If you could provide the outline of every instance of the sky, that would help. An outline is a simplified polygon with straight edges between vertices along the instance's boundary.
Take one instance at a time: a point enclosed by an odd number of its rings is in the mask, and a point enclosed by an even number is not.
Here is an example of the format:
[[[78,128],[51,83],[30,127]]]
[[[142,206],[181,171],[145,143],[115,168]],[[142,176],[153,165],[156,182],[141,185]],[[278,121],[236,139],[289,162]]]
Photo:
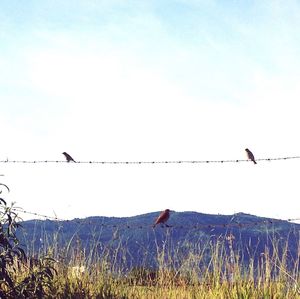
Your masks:
[[[295,0],[254,1],[180,0],[127,1],[115,0],[29,0],[25,1],[1,0],[0,5],[0,112],[1,137],[0,160],[64,160],[62,152],[66,151],[77,161],[138,161],[246,159],[244,148],[250,148],[257,159],[300,155],[299,126],[300,96],[300,2]],[[167,209],[215,214],[229,214],[241,212],[281,219],[300,218],[299,201],[300,194],[298,176],[300,168],[300,159],[278,161],[259,161],[256,166],[252,163],[166,164],[117,165],[105,164],[53,163],[42,164],[0,163],[0,182],[7,184],[11,192],[1,194],[9,203],[29,211],[63,219],[83,218],[90,216],[130,216]],[[23,214],[23,219],[33,218],[32,214]]]

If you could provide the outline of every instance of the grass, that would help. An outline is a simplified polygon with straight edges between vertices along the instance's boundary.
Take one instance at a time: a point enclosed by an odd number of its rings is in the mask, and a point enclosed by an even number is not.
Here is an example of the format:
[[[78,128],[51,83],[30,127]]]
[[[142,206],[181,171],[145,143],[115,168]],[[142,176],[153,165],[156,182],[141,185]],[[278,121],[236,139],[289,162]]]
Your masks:
[[[202,247],[191,244],[187,254],[183,255],[180,250],[175,250],[171,256],[166,242],[156,248],[156,257],[158,266],[156,270],[149,269],[144,265],[138,268],[126,269],[116,260],[116,256],[122,254],[124,259],[126,255],[126,248],[117,246],[114,253],[103,247],[101,252],[86,254],[85,250],[80,250],[80,245],[74,248],[69,247],[59,250],[55,244],[48,250],[46,255],[56,260],[54,266],[56,273],[46,289],[47,298],[160,298],[173,299],[203,298],[207,299],[214,298],[246,299],[255,298],[300,298],[299,257],[291,268],[287,267],[288,250],[287,246],[279,255],[278,244],[275,240],[271,243],[272,251],[269,246],[261,253],[259,261],[255,264],[253,259],[246,264],[241,260],[242,252],[234,252],[232,244],[235,240],[221,239],[213,243],[209,242]],[[17,274],[19,280],[29,274],[32,270],[28,265],[24,265]],[[41,259],[45,255],[40,253],[37,259]]]

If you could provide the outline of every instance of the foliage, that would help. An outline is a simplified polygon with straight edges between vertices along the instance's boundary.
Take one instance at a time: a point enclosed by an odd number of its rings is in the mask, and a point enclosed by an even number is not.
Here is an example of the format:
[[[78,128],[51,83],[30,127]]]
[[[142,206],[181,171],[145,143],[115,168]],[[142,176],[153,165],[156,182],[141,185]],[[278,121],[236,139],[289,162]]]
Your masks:
[[[13,211],[13,207],[8,207],[6,201],[2,198],[0,198],[0,298],[44,298],[47,289],[51,288],[51,282],[54,276],[55,270],[53,267],[54,260],[46,257],[42,257],[38,260],[28,258],[21,246],[19,245],[19,241],[16,235],[16,230],[22,226],[18,222],[18,215]],[[10,190],[5,184],[0,184],[8,191]],[[27,263],[31,264],[24,272]],[[20,281],[20,277],[24,276],[25,273],[25,277]],[[35,260],[35,266],[31,263]]]

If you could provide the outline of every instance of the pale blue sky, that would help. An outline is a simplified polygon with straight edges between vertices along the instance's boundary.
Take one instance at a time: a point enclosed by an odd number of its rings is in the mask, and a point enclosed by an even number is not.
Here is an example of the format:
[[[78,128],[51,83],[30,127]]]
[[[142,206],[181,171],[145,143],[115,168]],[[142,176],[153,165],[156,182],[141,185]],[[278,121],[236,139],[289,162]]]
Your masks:
[[[0,1],[0,124],[2,129],[0,159],[56,160],[63,158],[61,152],[66,151],[79,160],[179,160],[240,159],[245,157],[244,148],[249,146],[258,158],[300,154],[299,127],[300,61],[300,3],[296,1],[212,1],[207,0],[157,1]],[[24,165],[0,164],[4,182],[11,187],[10,199],[25,209],[47,214],[55,212],[62,219],[94,215],[126,216],[168,208],[180,211],[187,210],[214,213],[244,212],[273,217],[297,217],[298,200],[300,195],[296,178],[300,164],[297,160],[283,162],[261,163],[255,167],[249,163],[228,165],[93,166],[89,165]],[[83,198],[85,203],[84,208],[79,203]]]

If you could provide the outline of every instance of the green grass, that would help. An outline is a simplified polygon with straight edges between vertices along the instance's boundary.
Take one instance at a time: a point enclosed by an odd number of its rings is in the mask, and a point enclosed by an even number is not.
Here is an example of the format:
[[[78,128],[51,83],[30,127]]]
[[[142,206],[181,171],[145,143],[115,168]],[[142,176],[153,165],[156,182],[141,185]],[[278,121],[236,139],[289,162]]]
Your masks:
[[[261,254],[259,263],[256,267],[251,259],[247,265],[240,262],[241,253],[226,250],[230,245],[228,240],[213,243],[208,243],[202,248],[190,248],[189,254],[183,257],[179,253],[171,256],[166,246],[157,247],[156,258],[159,266],[155,272],[142,266],[126,272],[116,261],[113,255],[108,255],[105,247],[101,253],[94,254],[92,258],[79,248],[66,248],[67,252],[50,250],[47,254],[56,260],[54,264],[56,272],[50,285],[46,289],[47,298],[171,298],[203,298],[207,299],[214,298],[246,298],[300,298],[300,283],[298,266],[299,260],[295,261],[294,267],[288,269],[286,263],[288,248],[283,251],[282,255],[278,255],[277,242],[273,242],[274,249],[271,256],[269,247]],[[23,265],[17,274],[20,280],[32,271],[28,265]],[[126,253],[126,248],[117,248],[118,252]]]

